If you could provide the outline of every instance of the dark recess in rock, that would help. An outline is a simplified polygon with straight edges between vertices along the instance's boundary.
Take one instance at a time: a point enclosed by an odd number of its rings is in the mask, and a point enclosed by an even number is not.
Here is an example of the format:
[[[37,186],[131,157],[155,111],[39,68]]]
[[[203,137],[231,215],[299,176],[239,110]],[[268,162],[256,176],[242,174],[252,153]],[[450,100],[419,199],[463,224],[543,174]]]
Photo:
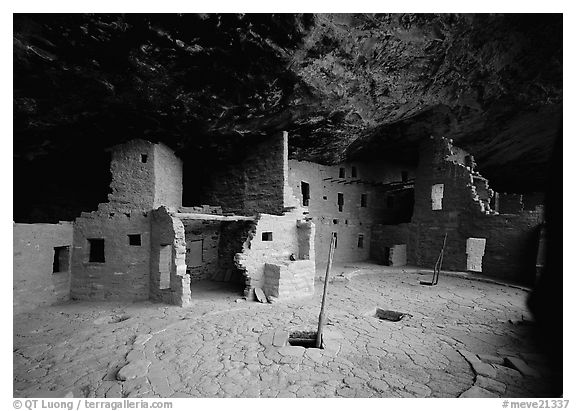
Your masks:
[[[185,205],[194,205],[196,183],[222,164],[238,160],[253,144],[280,130],[289,131],[291,157],[330,164],[346,159],[403,158],[415,162],[418,142],[432,134],[454,139],[455,143],[475,155],[479,170],[497,191],[531,192],[544,190],[552,143],[562,119],[562,14],[477,15],[455,14],[317,14],[209,14],[113,15],[91,14],[15,14],[14,19],[14,220],[24,222],[69,220],[106,198],[108,180],[105,148],[137,137],[167,143],[185,159]]]

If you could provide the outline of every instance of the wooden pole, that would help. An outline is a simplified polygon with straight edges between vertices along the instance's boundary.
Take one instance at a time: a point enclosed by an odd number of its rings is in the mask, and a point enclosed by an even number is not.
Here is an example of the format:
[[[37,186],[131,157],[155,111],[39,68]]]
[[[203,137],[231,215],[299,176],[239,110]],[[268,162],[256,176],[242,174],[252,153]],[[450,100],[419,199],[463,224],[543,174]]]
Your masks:
[[[332,235],[329,252],[329,254],[324,283],[323,295],[320,313],[319,315],[318,326],[316,341],[316,348],[321,348],[322,340],[322,336],[325,319],[325,306],[327,293],[327,289],[331,268],[333,257],[335,245],[336,237]]]

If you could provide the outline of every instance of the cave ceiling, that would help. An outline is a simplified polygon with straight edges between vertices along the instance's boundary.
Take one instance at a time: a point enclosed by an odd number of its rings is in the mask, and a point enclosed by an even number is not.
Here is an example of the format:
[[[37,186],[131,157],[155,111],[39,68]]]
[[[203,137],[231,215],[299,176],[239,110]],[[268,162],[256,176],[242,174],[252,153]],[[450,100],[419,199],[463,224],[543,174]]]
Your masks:
[[[186,159],[208,159],[213,163],[233,161],[240,153],[275,132],[289,131],[291,158],[331,164],[344,160],[415,160],[417,143],[430,135],[445,136],[474,154],[480,170],[497,189],[511,192],[543,190],[550,155],[562,123],[562,14],[489,15],[451,14],[136,14],[114,15],[88,14],[14,15],[14,158],[24,162],[68,152],[75,155],[96,151],[136,137],[165,142]]]

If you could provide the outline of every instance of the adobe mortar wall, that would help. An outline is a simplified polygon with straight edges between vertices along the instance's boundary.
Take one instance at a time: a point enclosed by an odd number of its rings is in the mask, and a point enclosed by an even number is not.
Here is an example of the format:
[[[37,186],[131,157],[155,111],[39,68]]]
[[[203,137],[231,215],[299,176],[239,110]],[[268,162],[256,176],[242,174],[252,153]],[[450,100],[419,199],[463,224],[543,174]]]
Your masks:
[[[64,272],[53,273],[54,247],[69,246],[72,254],[73,236],[73,226],[71,222],[62,222],[58,224],[13,224],[13,310],[15,314],[30,311],[38,307],[68,300],[70,295],[70,269]]]
[[[409,236],[410,224],[387,225],[381,224],[376,224],[371,227],[370,259],[374,260],[381,264],[387,264],[385,248],[389,248],[401,244],[409,244]]]
[[[394,202],[392,207],[388,207],[387,199],[390,194],[376,183],[400,182],[405,171],[409,180],[415,177],[415,167],[401,164],[359,163],[355,162],[328,166],[305,161],[289,160],[289,183],[298,202],[302,205],[302,196],[301,181],[307,182],[310,186],[310,198],[308,207],[303,207],[316,225],[315,246],[317,263],[326,264],[332,233],[336,232],[338,237],[337,248],[334,254],[334,261],[339,262],[361,261],[370,258],[371,238],[371,227],[375,224],[390,222],[407,221],[410,217],[410,210],[406,211],[411,201],[411,195],[394,193]],[[344,197],[343,212],[338,211],[338,193],[343,193]],[[361,207],[361,194],[367,194],[367,207]],[[364,248],[358,248],[358,235],[364,236]],[[340,168],[345,168],[345,177],[340,179]],[[356,177],[351,177],[353,166],[356,170]]]
[[[281,215],[284,210],[284,169],[285,151],[287,143],[287,133],[279,133],[254,148],[250,155],[238,164],[228,166],[227,168],[213,177],[210,186],[207,203],[221,205],[224,212],[242,215],[251,215],[262,213]]]
[[[469,169],[458,163],[446,160],[450,155],[451,146],[446,139],[432,139],[422,143],[420,151],[420,159],[415,186],[415,202],[414,213],[410,228],[408,250],[408,260],[410,264],[426,267],[433,267],[440,252],[444,235],[448,233],[442,269],[461,271],[466,271],[466,239],[471,238],[486,238],[486,249],[482,264],[484,274],[491,276],[530,283],[535,264],[530,258],[536,254],[537,244],[534,239],[543,214],[538,211],[529,213],[525,212],[515,215],[495,214],[486,208],[473,183],[473,174]],[[433,184],[444,184],[443,210],[432,210],[431,192]],[[481,196],[485,196],[488,190],[485,186]]]
[[[218,256],[220,237],[220,230],[221,222],[217,221],[187,220],[183,222],[185,230],[185,236],[187,248],[186,259],[187,272],[189,273],[191,281],[207,279],[211,278],[217,270],[218,262]],[[194,260],[192,253],[187,251],[192,248],[189,243],[193,241],[202,241],[202,261],[200,265],[191,264]]]
[[[162,144],[158,144],[154,146],[154,154],[153,158],[154,164],[154,187],[155,195],[153,209],[163,206],[171,208],[177,208],[182,206],[183,176],[183,166],[182,161],[174,154],[173,150]]]
[[[183,222],[179,219],[170,215],[168,211],[164,206],[152,211],[150,219],[151,231],[150,262],[150,298],[154,300],[186,307],[191,302],[190,275],[186,273],[186,245],[185,230]],[[172,252],[170,276],[170,289],[160,289],[160,247],[166,245],[172,246]]]
[[[144,300],[149,298],[150,255],[150,222],[147,213],[135,209],[127,215],[123,213],[106,213],[102,212],[84,213],[74,222],[74,247],[72,256],[71,298],[86,300]],[[91,238],[101,238],[105,240],[105,263],[89,262],[89,245],[87,240]],[[136,246],[129,245],[128,234],[141,234],[141,246]]]
[[[115,146],[112,150],[110,170],[112,175],[112,180],[110,186],[112,191],[108,197],[108,201],[114,205],[119,209],[124,208],[138,210],[149,210],[153,208],[155,196],[154,190],[155,186],[154,167],[154,160],[155,152],[153,143],[141,140],[133,140],[124,144]],[[141,154],[148,156],[146,164],[141,161]]]

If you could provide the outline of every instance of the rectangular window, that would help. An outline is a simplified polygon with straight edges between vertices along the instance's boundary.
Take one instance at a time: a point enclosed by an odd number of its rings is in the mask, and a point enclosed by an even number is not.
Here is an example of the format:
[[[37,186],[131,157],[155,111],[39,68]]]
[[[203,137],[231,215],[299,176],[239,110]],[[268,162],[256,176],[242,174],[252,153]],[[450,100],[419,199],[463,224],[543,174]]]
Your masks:
[[[129,244],[131,246],[141,246],[141,235],[139,234],[130,234],[129,236],[128,234]]]
[[[146,154],[141,154],[140,161],[143,163],[147,163],[148,155]]]
[[[367,207],[367,194],[361,194],[361,207]]]
[[[357,171],[356,167],[353,166],[351,170],[351,177],[357,177]]]
[[[273,241],[272,234],[272,232],[262,232],[262,241]]]
[[[338,243],[338,239],[337,232],[332,232],[332,235],[335,239],[334,247],[336,250]]]
[[[303,181],[301,181],[301,185],[302,201],[303,206],[309,206],[310,192],[310,188],[309,184]]]
[[[101,262],[101,263],[105,262],[105,252],[104,239],[88,239],[89,247],[89,262]]]
[[[339,177],[341,178],[345,178],[345,168],[340,168],[339,171]]]
[[[444,186],[443,184],[434,184],[431,190],[432,210],[442,210],[442,205]]]
[[[70,251],[70,246],[62,246],[60,247],[54,247],[53,271],[55,273],[65,272],[69,271]]]
[[[341,213],[343,210],[344,201],[344,197],[343,193],[339,193],[337,194],[338,198],[338,208]]]
[[[358,248],[363,248],[364,242],[364,238],[363,234],[359,234],[358,237],[358,242],[357,244]]]

